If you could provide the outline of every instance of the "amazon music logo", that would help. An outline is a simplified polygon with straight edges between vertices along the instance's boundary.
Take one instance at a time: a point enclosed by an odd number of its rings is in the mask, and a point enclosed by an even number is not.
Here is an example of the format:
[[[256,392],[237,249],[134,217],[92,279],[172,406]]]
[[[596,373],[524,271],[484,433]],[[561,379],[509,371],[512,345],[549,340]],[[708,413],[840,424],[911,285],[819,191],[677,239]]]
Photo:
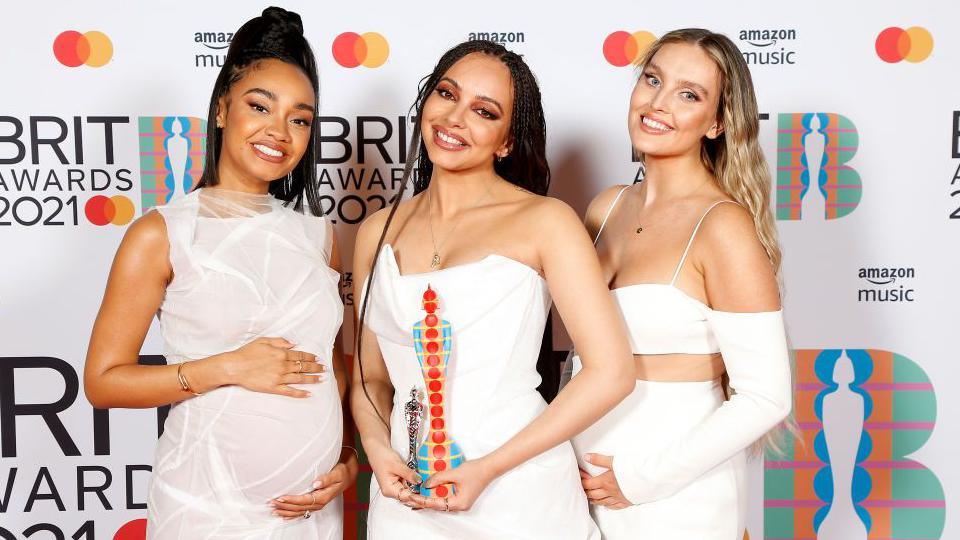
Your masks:
[[[858,277],[862,282],[861,287],[858,291],[858,302],[913,302],[915,290],[911,286],[910,280],[915,279],[915,268],[909,267],[863,267],[858,270]]]
[[[741,29],[738,36],[741,52],[747,65],[772,65],[779,66],[796,64],[797,51],[793,49],[792,44],[797,38],[797,30],[792,28],[755,28],[753,29]]]
[[[193,42],[200,47],[200,52],[195,54],[194,59],[194,67],[199,68],[219,68],[223,66],[226,58],[226,53],[233,38],[233,32],[198,31],[193,34]]]

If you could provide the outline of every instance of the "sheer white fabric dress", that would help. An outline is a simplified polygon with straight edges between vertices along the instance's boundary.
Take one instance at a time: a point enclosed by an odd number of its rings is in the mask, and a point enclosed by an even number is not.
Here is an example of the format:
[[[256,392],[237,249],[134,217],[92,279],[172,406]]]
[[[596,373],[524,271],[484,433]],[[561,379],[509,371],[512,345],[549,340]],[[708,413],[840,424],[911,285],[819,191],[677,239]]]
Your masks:
[[[385,245],[380,254],[373,280],[365,324],[375,334],[395,392],[391,422],[392,447],[406,460],[409,444],[403,408],[412,388],[424,388],[424,378],[415,349],[412,328],[424,315],[421,297],[429,285],[439,297],[439,316],[452,327],[452,347],[446,373],[446,428],[468,461],[489,454],[525,427],[547,407],[536,388],[541,380],[535,367],[551,302],[546,282],[530,267],[507,257],[492,255],[475,262],[426,273],[401,275],[391,246]],[[576,460],[569,442],[565,442],[520,465],[490,483],[469,511],[448,513],[431,510],[415,511],[381,494],[375,476],[371,479],[368,536],[372,540],[395,539],[441,540],[504,539],[599,540],[599,533],[589,514],[586,499],[581,487]]]
[[[338,499],[307,519],[284,520],[273,515],[267,501],[280,495],[307,493],[315,477],[332,469],[341,451],[342,411],[332,367],[332,347],[344,313],[338,290],[338,273],[328,266],[332,230],[326,219],[299,213],[269,195],[251,195],[219,189],[201,189],[156,210],[165,220],[174,275],[158,313],[167,361],[172,364],[234,350],[259,337],[282,337],[296,344],[295,349],[314,354],[327,368],[326,382],[296,386],[312,393],[311,398],[296,398],[250,391],[238,386],[223,387],[173,405],[157,447],[148,500],[148,539],[330,539],[342,537],[342,502]]]

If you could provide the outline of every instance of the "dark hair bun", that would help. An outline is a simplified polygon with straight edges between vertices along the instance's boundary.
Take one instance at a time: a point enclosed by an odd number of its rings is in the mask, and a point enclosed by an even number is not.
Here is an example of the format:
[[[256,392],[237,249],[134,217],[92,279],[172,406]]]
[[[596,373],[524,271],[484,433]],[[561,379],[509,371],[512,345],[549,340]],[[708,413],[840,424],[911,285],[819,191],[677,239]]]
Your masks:
[[[267,8],[262,12],[262,16],[265,20],[276,23],[284,27],[290,31],[294,31],[302,35],[303,33],[303,25],[301,17],[297,13],[289,11],[279,7],[272,6]]]

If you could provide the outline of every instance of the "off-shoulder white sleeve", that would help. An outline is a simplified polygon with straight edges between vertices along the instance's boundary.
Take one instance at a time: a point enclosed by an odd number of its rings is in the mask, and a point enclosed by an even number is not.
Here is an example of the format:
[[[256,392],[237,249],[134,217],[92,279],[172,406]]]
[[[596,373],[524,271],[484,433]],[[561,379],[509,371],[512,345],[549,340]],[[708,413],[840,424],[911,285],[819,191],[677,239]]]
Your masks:
[[[718,343],[734,394],[703,422],[685,436],[655,453],[627,453],[614,456],[612,468],[624,496],[634,504],[651,502],[674,494],[711,469],[727,460],[753,443],[784,419],[790,412],[792,390],[790,365],[782,312],[734,313],[709,310],[707,317]]]

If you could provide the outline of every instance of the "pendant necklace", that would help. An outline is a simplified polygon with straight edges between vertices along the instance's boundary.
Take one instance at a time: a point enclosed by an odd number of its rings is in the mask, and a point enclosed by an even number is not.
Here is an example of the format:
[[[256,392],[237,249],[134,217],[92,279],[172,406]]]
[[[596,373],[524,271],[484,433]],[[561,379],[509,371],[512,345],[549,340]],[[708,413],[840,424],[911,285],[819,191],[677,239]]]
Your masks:
[[[466,211],[462,211],[460,215],[456,220],[448,233],[438,247],[434,232],[432,220],[432,190],[428,187],[427,191],[428,201],[428,221],[431,238],[434,249],[430,267],[435,268],[439,266],[441,262],[441,258],[440,253],[444,244],[452,237],[455,230],[466,213]],[[491,180],[485,192],[481,194],[468,210],[476,209],[491,193],[494,182],[495,181]]]

